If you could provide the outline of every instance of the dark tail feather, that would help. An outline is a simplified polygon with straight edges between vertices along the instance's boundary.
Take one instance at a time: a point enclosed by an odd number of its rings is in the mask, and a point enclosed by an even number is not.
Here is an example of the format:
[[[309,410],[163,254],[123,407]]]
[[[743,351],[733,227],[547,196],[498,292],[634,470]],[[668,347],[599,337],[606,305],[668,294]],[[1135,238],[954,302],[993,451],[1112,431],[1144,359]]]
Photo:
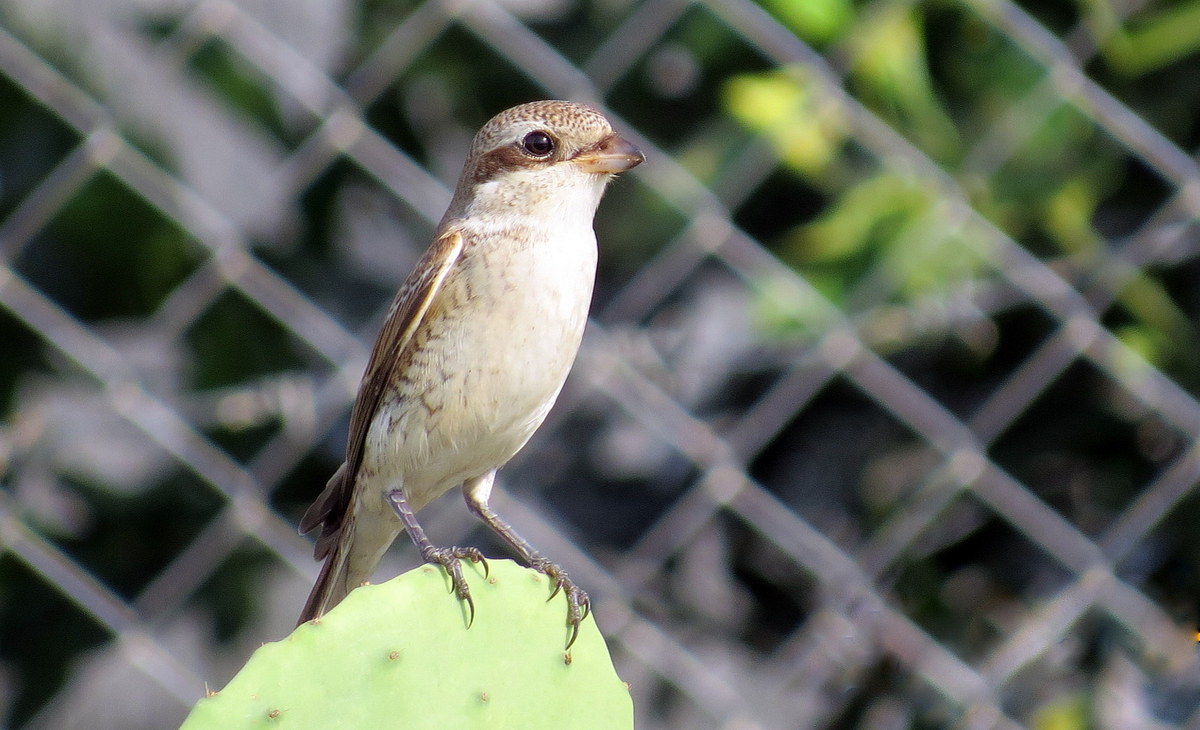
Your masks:
[[[368,510],[362,516],[355,516],[352,501],[353,494],[344,463],[330,480],[326,488],[301,521],[302,533],[321,525],[321,533],[316,540],[315,557],[325,562],[299,619],[299,624],[319,618],[343,600],[352,590],[368,581],[386,550],[402,529],[401,523],[389,512],[372,513]]]
[[[316,541],[315,557],[325,561],[301,614],[298,624],[318,618],[343,599],[350,589],[346,585],[346,541],[342,540],[344,513],[346,505],[342,504],[350,495],[346,481],[346,465],[344,462],[335,472],[322,492],[302,517],[298,530],[303,535],[321,526],[322,530]],[[342,513],[336,511],[340,505]]]
[[[346,559],[343,545],[339,544],[327,558],[322,568],[300,616],[298,625],[320,617],[340,602],[350,591],[346,567]]]

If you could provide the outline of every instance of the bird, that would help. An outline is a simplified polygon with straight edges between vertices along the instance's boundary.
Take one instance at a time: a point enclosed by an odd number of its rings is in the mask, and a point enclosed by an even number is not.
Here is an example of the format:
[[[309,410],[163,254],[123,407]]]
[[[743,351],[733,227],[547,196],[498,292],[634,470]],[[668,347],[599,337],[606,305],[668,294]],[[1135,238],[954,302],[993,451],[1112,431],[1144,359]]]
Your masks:
[[[435,230],[433,241],[398,290],[373,347],[351,411],[345,458],[299,523],[301,534],[320,528],[313,555],[324,562],[298,623],[319,618],[370,578],[387,549],[403,530],[426,562],[442,565],[473,623],[475,608],[461,570],[461,560],[487,563],[476,547],[436,547],[417,521],[416,512],[444,493],[458,486],[471,512],[505,541],[528,566],[548,576],[554,592],[566,595],[572,644],[591,606],[587,595],[560,566],[541,555],[488,505],[497,471],[524,447],[556,401],[578,352],[591,302],[598,253],[592,220],[609,181],[646,160],[642,152],[613,129],[608,119],[592,106],[553,99],[522,104],[496,114],[475,135],[449,207]]]

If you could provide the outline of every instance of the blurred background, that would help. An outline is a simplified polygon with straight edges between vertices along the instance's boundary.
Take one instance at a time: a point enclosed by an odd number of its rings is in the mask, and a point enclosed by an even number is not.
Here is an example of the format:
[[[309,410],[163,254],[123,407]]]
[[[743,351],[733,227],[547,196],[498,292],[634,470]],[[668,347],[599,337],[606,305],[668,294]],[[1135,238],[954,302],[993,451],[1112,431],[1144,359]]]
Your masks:
[[[7,728],[174,728],[206,687],[221,688],[258,644],[287,635],[319,567],[294,525],[342,458],[350,401],[391,295],[432,235],[475,129],[500,109],[532,99],[568,98],[597,104],[649,159],[613,185],[597,217],[602,262],[589,330],[573,376],[546,425],[506,470],[494,506],[588,589],[643,729],[1200,728],[1200,674],[1194,641],[1200,597],[1200,335],[1200,0],[587,0],[0,0],[0,723]],[[423,513],[433,540],[504,554],[452,493]],[[419,562],[403,540],[379,571],[385,579]]]

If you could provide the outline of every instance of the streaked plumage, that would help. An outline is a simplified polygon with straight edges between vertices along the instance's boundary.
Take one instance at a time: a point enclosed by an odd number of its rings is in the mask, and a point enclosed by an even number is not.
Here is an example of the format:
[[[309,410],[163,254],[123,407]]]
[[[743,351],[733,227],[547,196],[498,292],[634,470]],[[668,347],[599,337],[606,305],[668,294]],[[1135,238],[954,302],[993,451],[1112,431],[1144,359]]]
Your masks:
[[[370,577],[385,551],[410,518],[410,533],[427,559],[443,563],[454,575],[460,557],[478,555],[471,549],[436,550],[424,537],[412,514],[449,489],[461,485],[471,509],[567,593],[574,627],[587,610],[587,597],[557,567],[535,554],[486,505],[495,471],[525,445],[555,401],[577,353],[591,297],[596,261],[596,245],[591,223],[606,184],[615,174],[642,162],[641,152],[615,134],[604,116],[585,106],[561,100],[520,105],[495,116],[476,135],[454,196],[431,245],[398,292],[372,352],[352,412],[345,462],[301,520],[302,533],[321,526],[314,554],[326,562],[300,619],[317,618]],[[455,584],[460,597],[469,599],[460,577]]]

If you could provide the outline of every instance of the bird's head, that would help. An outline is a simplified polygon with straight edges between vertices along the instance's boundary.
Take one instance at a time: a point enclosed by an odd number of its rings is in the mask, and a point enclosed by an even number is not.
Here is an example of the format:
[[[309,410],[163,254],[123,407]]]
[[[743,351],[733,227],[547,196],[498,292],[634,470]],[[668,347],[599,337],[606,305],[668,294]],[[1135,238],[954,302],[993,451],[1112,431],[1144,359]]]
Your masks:
[[[500,113],[487,122],[475,137],[447,217],[461,217],[483,215],[548,215],[559,209],[582,207],[586,209],[589,222],[606,184],[616,174],[640,164],[646,158],[635,146],[615,133],[607,119],[589,106],[567,101],[538,101],[517,106]]]

